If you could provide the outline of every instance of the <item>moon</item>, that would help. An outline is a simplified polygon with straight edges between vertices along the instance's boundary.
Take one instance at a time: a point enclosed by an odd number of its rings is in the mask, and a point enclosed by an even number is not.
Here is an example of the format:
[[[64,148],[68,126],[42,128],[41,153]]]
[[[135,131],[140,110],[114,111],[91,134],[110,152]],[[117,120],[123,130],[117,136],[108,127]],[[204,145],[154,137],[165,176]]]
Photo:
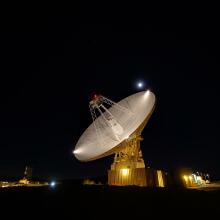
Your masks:
[[[136,85],[138,89],[142,89],[144,87],[144,83],[142,81],[138,81]]]

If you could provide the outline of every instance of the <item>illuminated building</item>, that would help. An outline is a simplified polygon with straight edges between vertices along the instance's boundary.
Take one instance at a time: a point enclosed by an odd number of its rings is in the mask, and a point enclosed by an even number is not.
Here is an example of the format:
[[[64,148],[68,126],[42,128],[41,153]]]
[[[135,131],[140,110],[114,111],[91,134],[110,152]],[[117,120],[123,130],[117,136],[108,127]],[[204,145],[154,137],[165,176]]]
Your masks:
[[[31,180],[32,176],[32,168],[26,166],[25,168],[24,177],[18,181],[10,182],[6,181],[0,182],[0,186],[1,188],[14,187],[36,187],[47,186],[48,184],[47,182],[33,181]],[[54,183],[55,185],[55,182]]]

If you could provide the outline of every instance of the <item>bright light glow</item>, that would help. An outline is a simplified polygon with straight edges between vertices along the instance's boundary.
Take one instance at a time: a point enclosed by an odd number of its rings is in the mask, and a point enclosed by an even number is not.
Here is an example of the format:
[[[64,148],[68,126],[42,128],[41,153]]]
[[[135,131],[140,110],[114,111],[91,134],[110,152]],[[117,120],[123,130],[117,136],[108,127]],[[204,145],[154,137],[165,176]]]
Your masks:
[[[148,98],[150,94],[150,90],[147,90],[144,94],[144,100]]]
[[[53,180],[50,184],[51,187],[54,187],[56,184],[55,180],[54,182]]]
[[[138,85],[139,88],[142,88],[143,87],[143,83],[141,82],[139,82]]]
[[[192,181],[192,176],[189,176],[190,181]]]
[[[150,90],[147,90],[145,94],[146,94],[147,97],[150,93]]]
[[[157,174],[158,178],[159,187],[164,187],[164,183],[163,179],[162,172],[161,170],[157,170]]]
[[[144,82],[142,81],[138,81],[136,84],[136,86],[138,89],[142,89],[144,86]]]
[[[80,153],[80,149],[77,149],[73,151],[73,154],[79,154]]]
[[[184,175],[183,177],[186,182],[188,180],[188,176]]]
[[[121,170],[122,172],[123,177],[124,176],[128,176],[129,172],[129,169],[123,169]]]

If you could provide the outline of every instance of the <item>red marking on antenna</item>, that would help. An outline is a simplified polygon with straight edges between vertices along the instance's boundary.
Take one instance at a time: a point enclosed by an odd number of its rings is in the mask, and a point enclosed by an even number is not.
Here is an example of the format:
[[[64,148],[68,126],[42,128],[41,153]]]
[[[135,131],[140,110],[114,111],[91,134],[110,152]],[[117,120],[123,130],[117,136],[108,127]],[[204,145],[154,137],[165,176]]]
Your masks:
[[[91,98],[94,102],[98,97],[98,96],[94,91],[91,95]]]

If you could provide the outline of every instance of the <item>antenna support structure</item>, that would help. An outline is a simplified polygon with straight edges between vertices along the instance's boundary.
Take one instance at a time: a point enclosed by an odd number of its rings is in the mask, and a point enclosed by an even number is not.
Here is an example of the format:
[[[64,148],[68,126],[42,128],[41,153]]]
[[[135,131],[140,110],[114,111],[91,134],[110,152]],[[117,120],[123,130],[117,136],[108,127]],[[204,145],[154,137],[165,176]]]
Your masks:
[[[146,186],[146,172],[145,165],[140,147],[140,143],[143,139],[141,136],[141,132],[144,126],[147,122],[149,118],[147,118],[144,122],[142,127],[141,127],[127,138],[126,140],[122,141],[119,147],[115,149],[115,153],[114,160],[108,172],[108,185],[131,185]],[[100,95],[94,95],[92,101],[90,101],[89,106],[93,122],[97,137],[100,143],[100,145],[104,144],[104,139],[102,136],[102,127],[101,122],[97,120],[97,116],[96,112],[98,112],[102,118],[102,122],[106,125],[111,128],[111,134],[112,139],[119,141],[123,133],[124,129],[120,123],[120,121],[115,119],[113,111],[111,113],[110,107],[114,105],[114,108],[117,108],[117,111],[120,111],[132,115],[132,112],[127,108],[116,103],[112,101],[107,98]]]

